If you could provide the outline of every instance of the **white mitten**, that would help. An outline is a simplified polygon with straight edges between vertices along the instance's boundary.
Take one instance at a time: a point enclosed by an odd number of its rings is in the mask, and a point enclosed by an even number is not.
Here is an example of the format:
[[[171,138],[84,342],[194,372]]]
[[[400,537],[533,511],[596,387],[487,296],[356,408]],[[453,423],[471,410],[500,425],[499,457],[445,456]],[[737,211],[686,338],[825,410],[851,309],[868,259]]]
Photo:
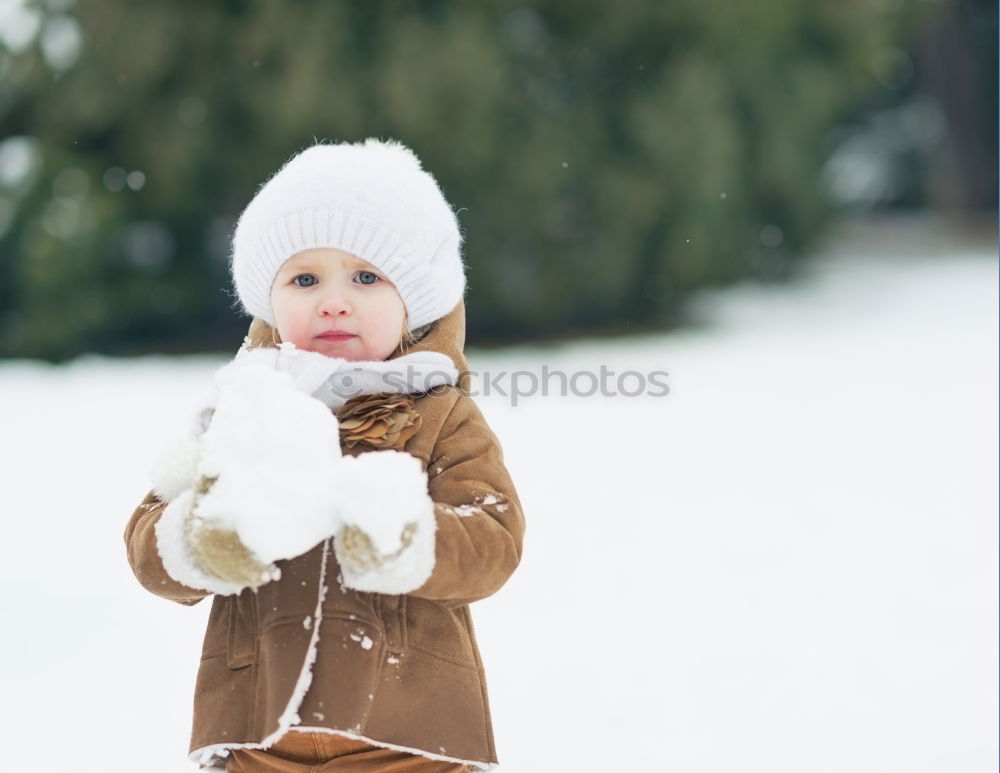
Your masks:
[[[233,531],[214,527],[194,517],[192,512],[198,498],[198,489],[187,489],[167,505],[156,524],[157,548],[167,573],[176,580],[190,587],[202,589],[220,595],[238,594],[247,587],[254,588],[281,576],[277,566],[264,564],[243,545]]]
[[[364,591],[392,594],[402,594],[418,589],[429,578],[434,567],[436,522],[433,502],[428,493],[427,479],[418,459],[404,452],[384,450],[343,458],[338,471],[341,528],[336,534],[335,551],[342,570],[342,581],[345,586]]]
[[[164,444],[154,462],[150,473],[153,491],[165,502],[171,502],[182,493],[195,485],[198,475],[197,469],[201,451],[198,439],[189,434],[185,434],[168,439]]]

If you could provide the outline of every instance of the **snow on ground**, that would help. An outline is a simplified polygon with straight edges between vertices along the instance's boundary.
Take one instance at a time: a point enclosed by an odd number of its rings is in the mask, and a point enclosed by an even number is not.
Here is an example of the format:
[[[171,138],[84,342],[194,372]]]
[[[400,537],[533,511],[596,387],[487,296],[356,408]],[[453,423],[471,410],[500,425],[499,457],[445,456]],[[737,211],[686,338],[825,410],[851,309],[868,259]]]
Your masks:
[[[835,242],[801,281],[782,287],[741,286],[703,298],[699,325],[684,332],[471,353],[471,364],[480,374],[516,371],[667,371],[668,396],[527,396],[514,405],[495,393],[477,398],[501,440],[529,522],[523,564],[502,592],[473,608],[489,681],[502,771],[598,773],[612,770],[921,773],[994,771],[997,766],[997,265],[995,245],[941,241],[933,227],[910,226]],[[0,363],[0,421],[6,441],[1,506],[11,533],[0,548],[5,623],[0,652],[4,696],[0,720],[11,736],[4,762],[11,771],[51,765],[76,772],[185,772],[193,681],[208,604],[187,608],[150,596],[134,581],[125,559],[121,530],[147,488],[146,475],[162,435],[187,416],[222,357],[149,357],[129,360],[84,357],[63,368],[25,362]]]

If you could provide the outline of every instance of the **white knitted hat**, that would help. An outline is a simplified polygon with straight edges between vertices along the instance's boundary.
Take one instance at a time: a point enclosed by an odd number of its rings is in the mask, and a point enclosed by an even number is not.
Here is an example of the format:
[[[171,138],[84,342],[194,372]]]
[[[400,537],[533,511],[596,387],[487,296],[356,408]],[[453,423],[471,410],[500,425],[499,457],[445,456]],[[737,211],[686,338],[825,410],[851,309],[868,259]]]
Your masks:
[[[239,299],[248,313],[274,325],[269,294],[279,267],[291,256],[308,248],[329,247],[346,251],[377,267],[394,284],[407,310],[411,330],[443,317],[457,305],[465,291],[465,274],[460,252],[461,237],[456,217],[432,175],[422,169],[420,161],[412,151],[397,141],[371,138],[359,143],[317,144],[296,155],[259,189],[240,217],[233,240],[231,270]]]

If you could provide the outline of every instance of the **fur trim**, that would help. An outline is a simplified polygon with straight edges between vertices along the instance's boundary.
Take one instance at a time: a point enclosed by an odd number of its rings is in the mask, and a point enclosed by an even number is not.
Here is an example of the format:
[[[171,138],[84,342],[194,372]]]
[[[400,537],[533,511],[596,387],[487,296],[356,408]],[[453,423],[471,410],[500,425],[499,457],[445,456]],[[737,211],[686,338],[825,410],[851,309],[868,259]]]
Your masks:
[[[301,721],[298,711],[312,681],[313,669],[318,653],[319,633],[322,621],[322,606],[327,594],[328,559],[330,544],[328,539],[324,544],[320,572],[317,600],[313,618],[314,622],[308,648],[300,673],[286,707],[278,719],[278,727],[258,743],[218,744],[194,750],[189,755],[190,760],[202,766],[222,764],[221,770],[225,768],[225,759],[232,748],[266,749],[275,743]]]
[[[318,653],[319,633],[322,621],[322,606],[328,590],[327,579],[328,558],[330,544],[328,539],[323,546],[317,601],[314,613],[314,621],[308,649],[300,674],[285,709],[278,720],[278,728],[261,742],[263,746],[270,746],[286,733],[291,726],[301,721],[298,711],[312,681],[313,669]]]
[[[361,734],[321,727],[309,726],[291,726],[287,732],[327,733],[365,742],[377,747],[408,753],[434,760],[467,765],[476,770],[489,771],[497,768],[499,764],[448,756],[440,753],[436,754],[425,750],[377,740]],[[202,768],[208,773],[221,773],[225,770],[226,760],[232,749],[265,749],[277,742],[285,733],[278,736],[270,736],[266,739],[267,743],[243,743],[217,744],[200,748],[189,753],[189,760],[202,765],[220,765],[223,767],[214,767]]]

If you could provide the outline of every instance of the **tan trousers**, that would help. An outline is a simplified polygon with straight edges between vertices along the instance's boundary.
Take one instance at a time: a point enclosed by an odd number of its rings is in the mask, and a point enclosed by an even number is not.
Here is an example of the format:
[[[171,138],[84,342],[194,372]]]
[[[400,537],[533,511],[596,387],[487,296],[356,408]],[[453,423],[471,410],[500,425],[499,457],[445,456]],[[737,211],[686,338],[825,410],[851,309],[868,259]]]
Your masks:
[[[333,734],[290,731],[267,750],[235,749],[231,751],[225,773],[467,773],[473,769],[466,765],[435,760],[409,753],[372,746],[365,742]]]

